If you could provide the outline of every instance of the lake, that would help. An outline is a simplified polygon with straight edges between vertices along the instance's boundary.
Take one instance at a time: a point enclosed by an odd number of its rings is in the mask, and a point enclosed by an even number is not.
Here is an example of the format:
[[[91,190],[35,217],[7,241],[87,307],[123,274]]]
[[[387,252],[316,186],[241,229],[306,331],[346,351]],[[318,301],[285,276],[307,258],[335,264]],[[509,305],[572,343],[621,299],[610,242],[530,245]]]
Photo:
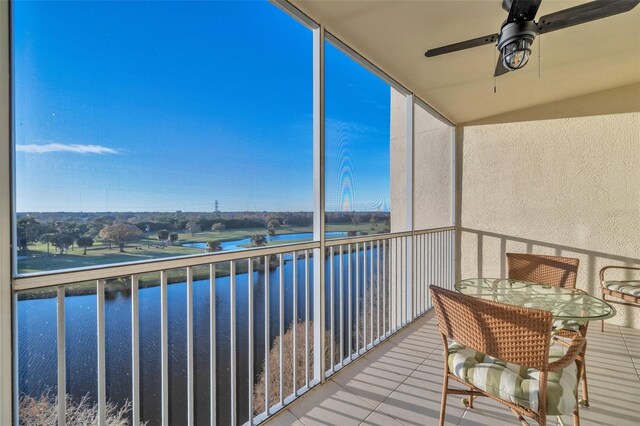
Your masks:
[[[309,240],[313,240],[313,233],[307,233],[277,234],[273,236],[267,236],[268,241],[279,242]],[[247,237],[247,238],[229,241],[223,241],[221,244],[223,250],[239,250],[246,249],[247,245],[251,244],[251,237]],[[207,249],[208,247],[206,242],[196,242],[194,243],[185,243],[180,245],[185,247]],[[324,237],[331,238],[345,237],[348,235],[344,232],[326,232]]]

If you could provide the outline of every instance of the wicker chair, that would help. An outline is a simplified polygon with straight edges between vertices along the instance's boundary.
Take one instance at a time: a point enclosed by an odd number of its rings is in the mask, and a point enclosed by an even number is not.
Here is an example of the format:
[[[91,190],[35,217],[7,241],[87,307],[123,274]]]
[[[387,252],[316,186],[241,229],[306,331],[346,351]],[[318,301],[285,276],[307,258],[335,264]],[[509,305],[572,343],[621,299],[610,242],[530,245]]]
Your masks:
[[[634,280],[605,280],[605,271],[612,269],[638,271],[640,271],[640,267],[618,266],[605,266],[600,271],[600,282],[602,299],[608,301],[606,302],[629,306],[640,307],[640,279]],[[616,300],[606,299],[606,296],[614,297],[622,300]],[[601,324],[601,331],[604,332],[604,319]]]
[[[478,396],[487,396],[509,407],[523,425],[527,425],[524,416],[534,419],[542,426],[546,425],[547,415],[573,414],[574,426],[579,425],[579,405],[577,399],[577,389],[580,378],[583,348],[587,341],[578,333],[574,333],[573,338],[565,351],[550,348],[553,315],[547,311],[510,305],[468,296],[431,285],[430,287],[444,349],[443,392],[439,424],[444,426],[446,397],[451,394],[469,396],[468,406],[473,409],[473,397]],[[448,381],[453,380],[467,386],[469,390],[449,388]],[[509,375],[508,380],[501,380],[503,374]],[[449,339],[455,341],[450,346]]]
[[[517,253],[507,253],[508,273],[508,278],[522,280],[564,288],[575,289],[579,264],[579,259],[566,257]],[[563,328],[572,331],[577,331],[586,338],[588,322],[562,321],[556,321],[553,326],[556,330],[555,337],[563,337],[564,333]],[[589,406],[587,374],[586,373],[586,364],[583,363],[582,380],[582,398],[579,403],[584,406]]]
[[[554,286],[575,289],[576,285],[577,273],[579,265],[579,259],[565,257],[527,254],[519,253],[506,253],[508,264],[508,278],[516,279]]]

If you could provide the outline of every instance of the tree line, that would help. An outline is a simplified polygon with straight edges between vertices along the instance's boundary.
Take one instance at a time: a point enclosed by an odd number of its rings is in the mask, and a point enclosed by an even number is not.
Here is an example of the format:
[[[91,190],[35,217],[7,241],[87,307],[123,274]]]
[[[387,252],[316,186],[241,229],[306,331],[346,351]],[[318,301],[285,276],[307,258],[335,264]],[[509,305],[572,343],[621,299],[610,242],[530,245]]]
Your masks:
[[[85,255],[87,249],[99,241],[111,248],[115,245],[123,252],[126,245],[139,240],[146,234],[154,234],[163,246],[172,245],[179,239],[178,231],[188,232],[193,236],[202,231],[211,231],[221,233],[227,229],[265,228],[268,236],[274,236],[278,229],[287,226],[312,226],[314,215],[310,212],[284,212],[280,213],[252,212],[213,214],[178,213],[172,214],[161,214],[153,215],[146,213],[107,214],[103,215],[78,213],[50,213],[20,214],[16,224],[17,236],[17,248],[19,253],[26,254],[29,245],[38,242],[46,245],[48,255],[52,246],[60,255],[77,246],[83,249]],[[381,222],[389,223],[389,213],[351,212],[342,213],[326,212],[326,223],[339,224],[351,223],[355,226],[368,220],[373,230]],[[266,235],[257,234],[252,236],[252,245],[261,246],[267,244]],[[218,251],[222,249],[220,241],[208,241],[207,251]]]

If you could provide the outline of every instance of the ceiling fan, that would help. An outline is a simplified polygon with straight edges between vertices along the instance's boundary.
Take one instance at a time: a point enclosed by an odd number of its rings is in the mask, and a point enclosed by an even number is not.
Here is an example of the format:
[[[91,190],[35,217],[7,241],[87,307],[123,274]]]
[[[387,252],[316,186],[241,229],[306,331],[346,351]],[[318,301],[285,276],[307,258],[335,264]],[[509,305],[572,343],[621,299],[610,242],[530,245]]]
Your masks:
[[[501,25],[500,33],[493,34],[428,50],[424,53],[426,57],[431,57],[485,45],[495,43],[500,53],[496,66],[494,77],[500,76],[507,73],[524,67],[528,61],[531,53],[531,46],[535,38],[539,34],[547,33],[611,16],[629,11],[639,4],[640,0],[596,0],[543,16],[536,23],[534,19],[542,0],[502,0],[502,8],[509,13],[506,21]]]

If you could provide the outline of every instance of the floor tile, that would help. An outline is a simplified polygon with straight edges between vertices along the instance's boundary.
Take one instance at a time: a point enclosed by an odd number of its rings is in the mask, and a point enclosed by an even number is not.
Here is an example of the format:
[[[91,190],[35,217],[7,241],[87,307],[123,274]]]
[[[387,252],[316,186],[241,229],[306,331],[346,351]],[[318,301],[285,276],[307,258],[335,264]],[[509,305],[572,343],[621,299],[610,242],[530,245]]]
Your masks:
[[[288,410],[284,410],[275,416],[266,423],[269,426],[305,426]]]
[[[289,409],[293,415],[299,419],[305,426],[320,425],[358,425],[372,413],[375,407],[348,391],[333,381],[329,381],[306,394],[298,401],[291,405]]]
[[[375,411],[368,416],[361,425],[374,426],[403,426],[403,424],[398,421],[394,418],[382,412],[378,411]]]
[[[420,426],[437,424],[439,418],[442,386],[443,360],[442,344],[434,318],[418,320],[371,351],[365,354],[336,374],[325,384],[315,388],[270,421],[268,425],[338,425]],[[582,425],[637,425],[640,418],[640,409],[637,401],[640,394],[640,355],[633,356],[640,347],[640,330],[625,329],[608,324],[605,333],[600,332],[599,327],[591,327],[588,334],[587,365],[590,407],[580,409]],[[473,409],[466,409],[461,403],[461,395],[447,397],[446,424],[468,426],[500,426],[518,424],[508,407],[486,398],[477,398]],[[556,418],[549,416],[548,425],[557,425]],[[565,425],[573,424],[570,416],[564,417]],[[461,384],[450,380],[450,386],[462,388]]]

